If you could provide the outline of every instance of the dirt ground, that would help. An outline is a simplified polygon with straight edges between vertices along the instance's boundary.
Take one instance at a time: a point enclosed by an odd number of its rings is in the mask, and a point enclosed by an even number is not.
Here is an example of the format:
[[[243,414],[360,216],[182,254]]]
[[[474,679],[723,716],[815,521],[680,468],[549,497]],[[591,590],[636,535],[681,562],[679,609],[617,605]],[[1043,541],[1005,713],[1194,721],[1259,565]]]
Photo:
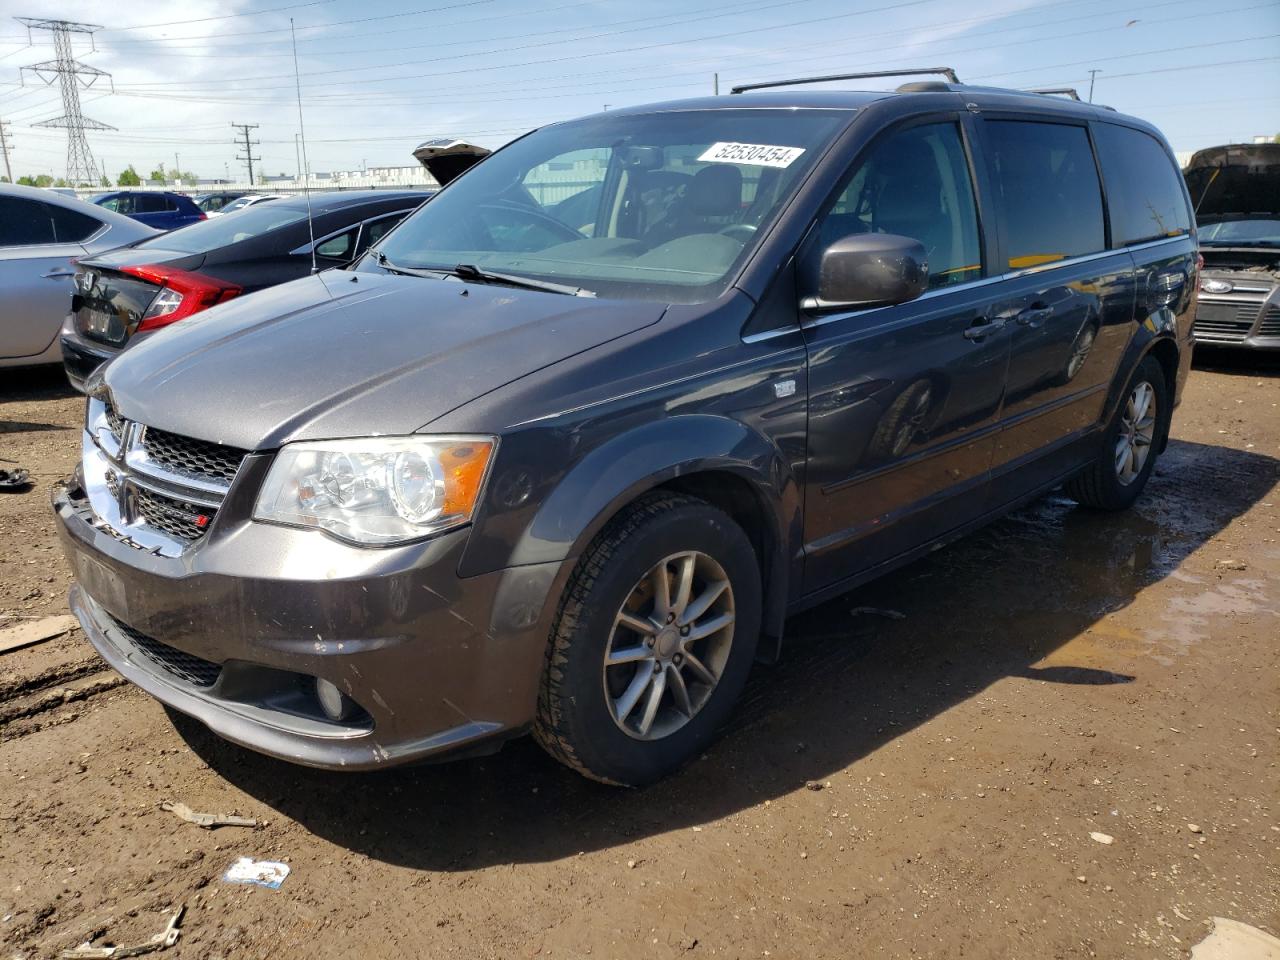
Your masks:
[[[1052,496],[925,561],[792,621],[782,666],[759,669],[725,737],[683,773],[644,791],[618,791],[582,780],[521,740],[491,758],[357,776],[306,771],[225,744],[190,722],[179,722],[105,668],[78,633],[0,657],[0,957],[50,957],[91,937],[132,945],[159,931],[177,904],[188,908],[173,958],[516,957],[1186,957],[1217,915],[1280,931],[1280,364],[1201,355],[1174,424],[1174,438],[1143,500],[1128,515],[1098,516]],[[0,623],[64,612],[69,575],[56,541],[48,499],[50,485],[74,466],[83,406],[52,373],[0,372],[0,456],[26,465],[39,483],[26,495],[0,494]],[[286,861],[293,871],[278,890],[225,884],[220,876],[239,856]],[[158,808],[164,799],[260,819],[260,829],[201,830]]]

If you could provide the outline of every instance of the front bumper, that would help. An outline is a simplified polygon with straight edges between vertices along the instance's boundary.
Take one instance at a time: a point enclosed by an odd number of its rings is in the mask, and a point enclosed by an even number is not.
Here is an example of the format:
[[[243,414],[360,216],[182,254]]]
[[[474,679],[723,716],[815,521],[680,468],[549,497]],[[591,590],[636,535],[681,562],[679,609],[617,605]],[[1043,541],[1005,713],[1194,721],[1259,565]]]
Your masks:
[[[122,675],[169,706],[195,717],[224,738],[269,755],[314,767],[359,770],[436,757],[524,731],[532,721],[553,605],[547,602],[560,563],[524,566],[464,579],[455,574],[468,531],[457,531],[429,541],[389,549],[361,550],[315,532],[249,522],[216,532],[180,557],[162,557],[116,537],[95,518],[82,492],[73,481],[55,488],[53,499],[61,539],[76,576],[69,602],[94,647]],[[339,722],[326,718],[314,697],[314,677],[332,681],[362,708],[358,718]]]

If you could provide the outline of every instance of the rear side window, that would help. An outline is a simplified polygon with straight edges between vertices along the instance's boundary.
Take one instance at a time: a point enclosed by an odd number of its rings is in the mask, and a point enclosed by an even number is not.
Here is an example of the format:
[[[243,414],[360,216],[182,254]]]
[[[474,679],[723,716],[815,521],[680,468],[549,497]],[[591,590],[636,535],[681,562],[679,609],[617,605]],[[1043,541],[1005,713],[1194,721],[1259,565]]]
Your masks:
[[[135,202],[135,209],[137,213],[153,213],[162,212],[167,209],[171,209],[171,202],[162,196],[144,194],[134,198]]]
[[[103,225],[100,221],[91,216],[81,212],[51,205],[47,206],[53,225],[56,242],[62,243],[69,242],[76,243],[84,241],[94,234]]]
[[[964,147],[955,123],[939,123],[916,126],[891,134],[874,144],[859,162],[847,184],[819,223],[819,243],[823,246],[854,233],[886,233],[909,237],[922,242],[928,255],[930,288],[944,287],[980,278],[982,266],[976,208]]]
[[[1119,246],[1189,233],[1191,224],[1191,215],[1183,192],[1181,177],[1162,145],[1154,138],[1144,132],[1108,123],[1095,125],[1095,135],[1104,178],[1107,187],[1114,246]]]
[[[22,246],[53,243],[55,238],[52,222],[48,214],[48,208],[42,202],[15,197],[0,197],[0,247]]]
[[[1105,250],[1105,235],[1101,188],[1086,128],[1078,126],[1038,122],[992,120],[985,125],[991,155],[996,194],[1005,227],[1005,247],[1009,269],[1016,270]]]

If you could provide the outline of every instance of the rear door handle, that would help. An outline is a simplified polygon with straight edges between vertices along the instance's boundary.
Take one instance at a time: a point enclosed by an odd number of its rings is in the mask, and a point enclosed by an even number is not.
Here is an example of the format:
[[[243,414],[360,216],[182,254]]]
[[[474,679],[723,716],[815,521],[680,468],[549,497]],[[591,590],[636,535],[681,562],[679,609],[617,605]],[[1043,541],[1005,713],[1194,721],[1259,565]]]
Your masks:
[[[1001,317],[994,318],[983,318],[964,330],[962,335],[967,339],[973,341],[981,340],[1001,330],[1006,324],[1005,318]]]
[[[67,277],[75,276],[75,271],[70,269],[55,269],[42,275],[43,278],[56,279]]]
[[[1037,328],[1047,321],[1053,314],[1053,309],[1049,307],[1033,307],[1022,311],[1016,316],[1017,324],[1031,328]]]

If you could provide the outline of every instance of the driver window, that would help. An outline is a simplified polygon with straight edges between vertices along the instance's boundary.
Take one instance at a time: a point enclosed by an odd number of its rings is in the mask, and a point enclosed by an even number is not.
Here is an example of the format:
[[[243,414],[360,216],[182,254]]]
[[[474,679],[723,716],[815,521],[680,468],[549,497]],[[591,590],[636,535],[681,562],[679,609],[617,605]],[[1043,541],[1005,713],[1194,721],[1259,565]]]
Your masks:
[[[824,246],[849,234],[874,232],[907,236],[924,244],[929,258],[929,288],[939,288],[981,278],[982,264],[975,199],[959,130],[953,122],[915,126],[880,139],[862,156],[841,193],[820,221],[819,242]]]

